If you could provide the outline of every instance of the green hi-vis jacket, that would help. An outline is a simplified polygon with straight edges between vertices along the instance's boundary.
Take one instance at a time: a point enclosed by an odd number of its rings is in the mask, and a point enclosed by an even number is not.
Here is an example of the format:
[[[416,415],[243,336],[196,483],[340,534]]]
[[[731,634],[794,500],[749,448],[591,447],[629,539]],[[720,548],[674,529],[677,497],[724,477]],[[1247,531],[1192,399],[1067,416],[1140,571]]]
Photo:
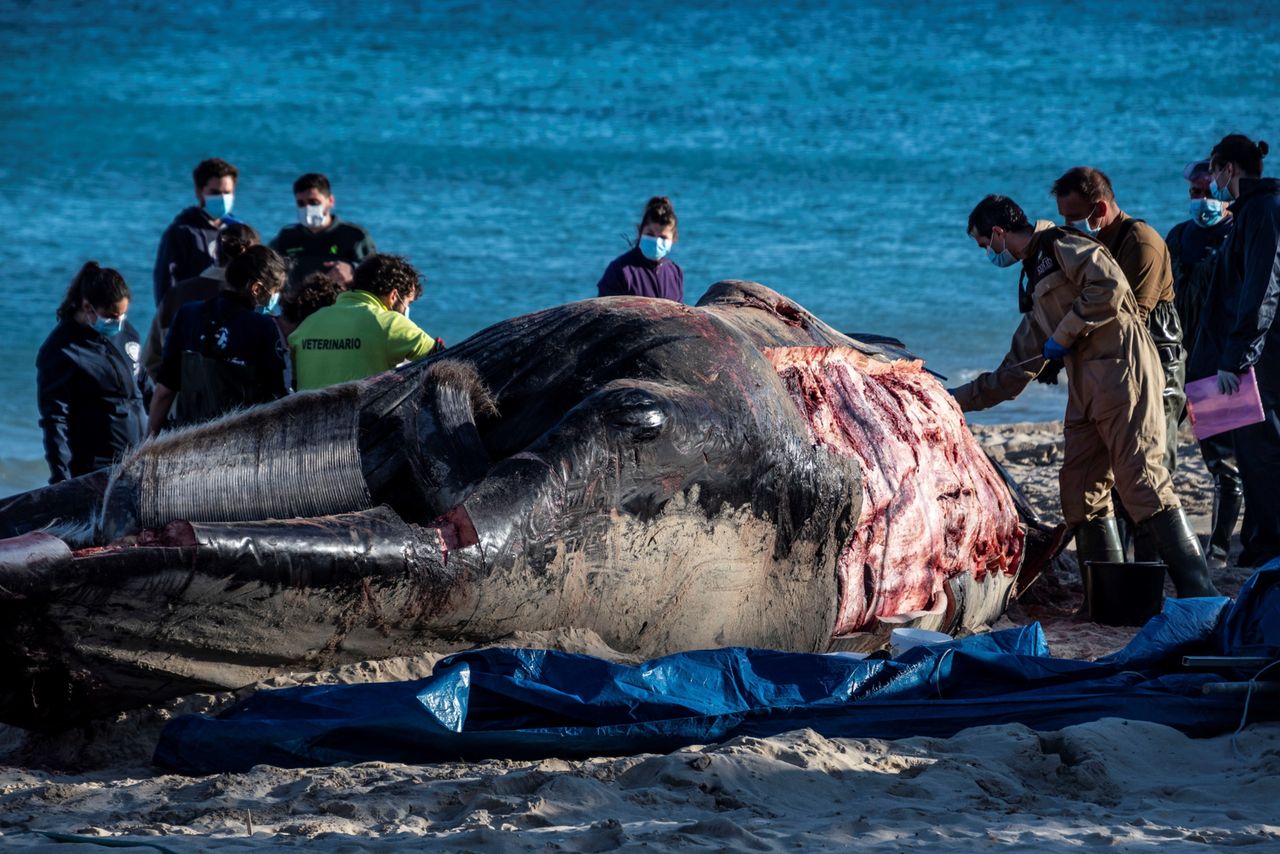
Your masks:
[[[340,294],[334,305],[318,310],[304,321],[288,338],[293,357],[296,388],[300,391],[324,387],[373,375],[428,355],[435,347],[434,340],[406,316],[385,307],[378,297],[365,291],[354,290]]]

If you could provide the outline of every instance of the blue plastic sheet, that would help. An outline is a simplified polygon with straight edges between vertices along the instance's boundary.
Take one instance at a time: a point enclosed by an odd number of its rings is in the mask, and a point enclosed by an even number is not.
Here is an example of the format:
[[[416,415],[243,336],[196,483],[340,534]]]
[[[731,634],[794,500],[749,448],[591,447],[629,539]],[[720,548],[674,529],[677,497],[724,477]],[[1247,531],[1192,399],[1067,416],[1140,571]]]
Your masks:
[[[429,678],[404,682],[262,690],[217,717],[187,715],[166,726],[154,756],[157,764],[188,773],[239,771],[261,764],[295,767],[366,761],[422,762],[488,758],[578,757],[658,752],[745,735],[766,736],[807,726],[829,737],[949,736],[970,726],[1017,722],[1045,731],[1109,716],[1159,722],[1198,736],[1230,731],[1240,723],[1244,697],[1202,694],[1203,684],[1222,680],[1224,675],[1182,670],[1182,655],[1274,654],[1280,650],[1280,563],[1255,573],[1234,604],[1224,598],[1170,600],[1122,651],[1094,662],[1052,658],[1038,624],[910,650],[895,660],[734,648],[679,653],[631,666],[555,651],[493,648],[455,655],[441,661]],[[1277,717],[1280,707],[1254,699],[1250,718]]]

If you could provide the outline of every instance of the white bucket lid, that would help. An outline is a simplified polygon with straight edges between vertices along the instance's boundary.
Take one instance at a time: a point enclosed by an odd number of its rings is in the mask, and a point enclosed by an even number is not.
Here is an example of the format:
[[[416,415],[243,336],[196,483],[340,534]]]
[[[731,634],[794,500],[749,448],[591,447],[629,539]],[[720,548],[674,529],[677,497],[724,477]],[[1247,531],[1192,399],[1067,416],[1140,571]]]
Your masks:
[[[890,637],[890,647],[892,654],[896,656],[914,647],[933,644],[949,642],[953,640],[952,636],[940,632],[915,628],[897,628],[892,630]]]

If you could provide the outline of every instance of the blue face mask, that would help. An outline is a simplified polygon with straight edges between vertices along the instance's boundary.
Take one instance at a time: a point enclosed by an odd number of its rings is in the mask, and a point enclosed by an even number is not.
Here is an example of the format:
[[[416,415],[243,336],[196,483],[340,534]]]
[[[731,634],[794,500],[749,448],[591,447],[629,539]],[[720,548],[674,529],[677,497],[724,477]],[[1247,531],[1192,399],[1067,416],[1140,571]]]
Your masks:
[[[1220,187],[1215,180],[1211,180],[1210,188],[1210,192],[1214,199],[1219,201],[1228,203],[1234,201],[1234,197],[1231,193],[1229,187]]]
[[[107,318],[99,316],[95,321],[92,328],[97,332],[108,337],[114,337],[121,331],[124,320],[124,314],[117,318]]]
[[[985,248],[987,259],[994,265],[1001,268],[1006,268],[1011,266],[1017,262],[1008,247],[1006,242],[1006,246],[1000,253],[996,253],[990,244]]]
[[[281,292],[278,291],[272,294],[267,304],[258,307],[257,310],[259,314],[274,316],[280,316],[280,311],[279,304]]]
[[[1006,268],[1011,266],[1016,263],[1016,260],[1007,247],[1000,253],[995,253],[989,246],[986,250],[986,254],[989,261],[996,266],[1002,268]]]
[[[1189,207],[1191,219],[1196,225],[1207,228],[1215,225],[1222,221],[1225,216],[1226,203],[1215,199],[1198,198],[1190,201]]]
[[[660,238],[649,235],[642,235],[639,240],[639,247],[643,255],[650,260],[659,261],[669,253],[673,240],[666,238]]]
[[[1096,235],[1098,230],[1089,224],[1089,220],[1086,218],[1081,220],[1068,222],[1068,225],[1082,232],[1091,236]]]
[[[206,196],[204,200],[204,208],[210,217],[216,220],[220,220],[231,212],[234,201],[234,193],[227,193],[222,195],[214,195]]]

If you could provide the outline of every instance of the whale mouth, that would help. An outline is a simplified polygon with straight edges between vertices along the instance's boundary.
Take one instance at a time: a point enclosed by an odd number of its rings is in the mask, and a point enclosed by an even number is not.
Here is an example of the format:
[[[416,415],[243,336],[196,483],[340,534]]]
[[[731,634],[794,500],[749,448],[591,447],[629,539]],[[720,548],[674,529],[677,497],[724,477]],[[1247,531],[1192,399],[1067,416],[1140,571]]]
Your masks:
[[[845,347],[765,348],[764,354],[781,378],[816,443],[841,456],[856,458],[861,465],[862,514],[839,558],[840,601],[834,635],[873,630],[879,620],[946,610],[948,580],[969,572],[978,583],[993,575],[1013,580],[1021,563],[1024,533],[1010,492],[962,421],[954,415],[955,404],[942,386],[925,371],[920,360],[886,362]]]

